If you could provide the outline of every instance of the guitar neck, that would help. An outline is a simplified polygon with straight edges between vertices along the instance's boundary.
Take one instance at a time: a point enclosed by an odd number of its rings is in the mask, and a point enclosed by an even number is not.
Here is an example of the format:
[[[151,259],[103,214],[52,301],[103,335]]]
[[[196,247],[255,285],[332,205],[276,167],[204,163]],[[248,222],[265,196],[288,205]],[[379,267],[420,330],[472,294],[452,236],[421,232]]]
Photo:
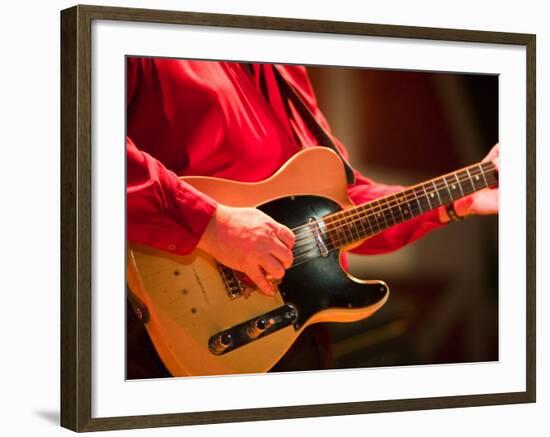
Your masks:
[[[342,247],[375,235],[393,226],[406,221],[487,187],[493,187],[498,185],[498,172],[493,162],[485,162],[472,165],[459,170],[416,185],[394,194],[383,197],[356,207],[335,213],[325,217],[324,222],[326,228],[325,232],[335,247]]]

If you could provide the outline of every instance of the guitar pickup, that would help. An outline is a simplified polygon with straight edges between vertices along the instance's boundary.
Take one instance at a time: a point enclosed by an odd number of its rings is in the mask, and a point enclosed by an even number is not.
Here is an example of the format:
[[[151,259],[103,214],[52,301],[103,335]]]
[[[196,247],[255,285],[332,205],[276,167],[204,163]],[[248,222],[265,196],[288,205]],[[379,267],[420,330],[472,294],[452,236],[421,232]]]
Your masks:
[[[209,350],[216,355],[222,355],[266,336],[286,327],[294,324],[298,318],[298,311],[293,305],[287,304],[272,311],[246,321],[226,330],[217,333],[209,338],[208,344]]]
[[[324,257],[328,257],[329,251],[323,239],[319,221],[314,218],[309,218],[308,223],[312,232],[315,241],[320,253]]]

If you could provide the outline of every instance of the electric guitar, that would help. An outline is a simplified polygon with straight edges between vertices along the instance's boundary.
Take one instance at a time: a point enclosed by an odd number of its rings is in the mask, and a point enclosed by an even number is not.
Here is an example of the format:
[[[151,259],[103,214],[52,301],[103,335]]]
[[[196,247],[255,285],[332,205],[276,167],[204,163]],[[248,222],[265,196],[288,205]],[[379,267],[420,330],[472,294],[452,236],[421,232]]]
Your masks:
[[[303,150],[295,155],[269,179],[255,183],[244,183],[209,177],[186,177],[182,179],[223,204],[236,207],[256,207],[295,232],[294,261],[277,287],[277,292],[273,298],[260,293],[245,276],[218,263],[214,258],[198,249],[185,257],[132,244],[128,245],[127,278],[138,316],[142,318],[155,347],[165,365],[173,376],[189,376],[266,372],[279,360],[308,325],[321,322],[354,322],[368,317],[383,306],[389,295],[389,288],[383,281],[358,279],[343,271],[340,264],[340,253],[360,244],[366,239],[402,222],[484,188],[498,186],[498,171],[492,162],[479,163],[411,187],[400,192],[359,206],[352,204],[347,195],[346,177],[342,162],[335,152],[325,147],[315,147]]]

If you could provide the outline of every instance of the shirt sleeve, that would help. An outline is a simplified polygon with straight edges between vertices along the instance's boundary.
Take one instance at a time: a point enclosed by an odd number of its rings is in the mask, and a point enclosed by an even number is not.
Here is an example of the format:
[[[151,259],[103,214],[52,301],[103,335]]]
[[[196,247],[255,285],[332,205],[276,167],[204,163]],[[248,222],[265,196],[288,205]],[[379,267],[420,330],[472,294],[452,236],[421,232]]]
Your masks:
[[[354,253],[365,254],[380,254],[396,250],[419,239],[430,231],[446,225],[440,222],[438,210],[436,209],[394,226],[367,240],[350,251]],[[318,105],[314,91],[309,80],[306,68],[295,66],[284,67],[288,78],[300,92],[304,100],[312,111],[317,120],[331,137],[339,152],[345,160],[349,162],[349,157],[345,147],[332,133],[329,125]],[[354,168],[355,183],[348,185],[348,195],[353,204],[359,205],[406,189],[406,187],[398,185],[389,185],[377,182],[361,174]]]
[[[217,204],[213,199],[181,180],[152,156],[139,150],[131,139],[127,137],[126,141],[127,163],[127,191],[126,195],[127,205],[127,237],[129,241],[182,255],[190,253],[196,246],[216,209]]]

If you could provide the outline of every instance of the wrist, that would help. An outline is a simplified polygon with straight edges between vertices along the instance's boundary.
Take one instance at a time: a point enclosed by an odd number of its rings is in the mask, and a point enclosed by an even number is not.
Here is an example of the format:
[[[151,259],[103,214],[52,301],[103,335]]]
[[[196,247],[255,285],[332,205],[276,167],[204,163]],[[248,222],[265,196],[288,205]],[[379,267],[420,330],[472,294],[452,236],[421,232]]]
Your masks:
[[[473,200],[471,196],[468,196],[457,200],[453,202],[453,208],[455,213],[459,219],[465,218],[471,214],[471,207]]]
[[[445,224],[453,221],[457,221],[465,219],[466,217],[470,215],[470,208],[472,201],[471,197],[466,197],[458,200],[446,205],[439,208],[439,218],[440,222]]]
[[[448,223],[452,220],[451,219],[448,214],[445,206],[442,206],[438,208],[439,221],[444,224]]]
[[[216,236],[217,225],[219,221],[220,217],[222,213],[222,205],[217,204],[213,214],[209,222],[203,232],[197,244],[197,248],[203,250],[208,253],[211,253],[213,245],[215,244]]]

